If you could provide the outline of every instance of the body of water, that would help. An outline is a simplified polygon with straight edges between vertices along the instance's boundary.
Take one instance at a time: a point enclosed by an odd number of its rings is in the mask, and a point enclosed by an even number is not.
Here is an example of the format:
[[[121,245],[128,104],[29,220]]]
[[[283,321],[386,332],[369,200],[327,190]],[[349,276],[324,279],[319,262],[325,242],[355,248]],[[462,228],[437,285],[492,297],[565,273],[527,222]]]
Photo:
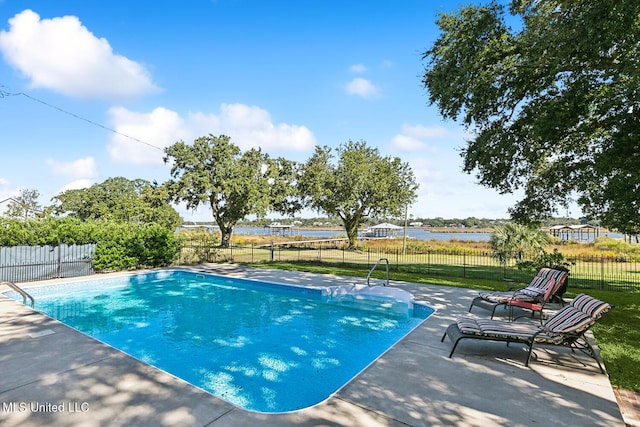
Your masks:
[[[438,240],[447,241],[451,240],[489,242],[492,233],[484,232],[432,232],[423,228],[419,228],[407,227],[407,238],[417,240]],[[343,238],[347,235],[344,230],[336,229],[332,230],[320,229],[292,229],[291,232],[287,231],[285,235],[311,237],[320,239]],[[238,227],[234,229],[234,234],[263,235],[267,235],[272,234],[270,229],[265,227]],[[599,236],[607,236],[617,239],[623,239],[622,233],[605,232],[601,232]],[[404,230],[400,230],[395,236],[402,238],[404,234]],[[589,239],[585,238],[579,241],[586,242],[594,240],[592,234]]]

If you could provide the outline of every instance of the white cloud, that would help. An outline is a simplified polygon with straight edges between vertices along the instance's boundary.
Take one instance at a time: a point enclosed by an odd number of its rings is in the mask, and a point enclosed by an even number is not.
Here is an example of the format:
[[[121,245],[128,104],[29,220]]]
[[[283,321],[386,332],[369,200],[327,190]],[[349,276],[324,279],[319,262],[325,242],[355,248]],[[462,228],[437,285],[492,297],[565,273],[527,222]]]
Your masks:
[[[10,31],[0,31],[0,50],[7,62],[31,80],[31,87],[47,88],[69,96],[78,97],[97,97],[111,99],[124,98],[157,91],[147,70],[140,64],[114,52],[108,41],[93,34],[74,15],[41,20],[39,15],[31,10],[25,10],[9,19]]]
[[[93,157],[88,157],[79,159],[68,162],[64,162],[51,159],[47,159],[45,163],[50,168],[53,175],[60,176],[64,176],[74,178],[91,178],[97,176],[97,163]]]
[[[211,134],[217,135],[224,134],[231,137],[231,141],[242,149],[261,148],[268,152],[276,151],[293,152],[312,150],[316,143],[313,133],[307,127],[282,123],[274,123],[268,111],[258,107],[236,103],[234,104],[222,104],[218,113],[208,113],[200,112],[190,113],[185,120],[176,112],[160,107],[147,114],[133,112],[121,107],[110,110],[115,130],[121,133],[153,145],[156,148],[120,135],[115,135],[107,148],[111,157],[116,162],[140,164],[162,164],[163,149],[179,140],[189,143],[195,138]]]
[[[349,67],[349,71],[353,73],[362,73],[366,71],[366,66],[362,64],[354,64]]]
[[[347,92],[352,95],[356,95],[361,97],[367,99],[373,98],[379,94],[379,88],[373,84],[369,80],[362,78],[355,78],[347,84],[345,88]]]
[[[421,125],[413,125],[403,124],[400,134],[395,135],[392,139],[392,145],[395,149],[403,151],[417,151],[426,149],[429,147],[427,143],[430,141],[437,140],[447,137],[454,137],[450,131],[443,127],[439,126],[433,126],[429,127]]]
[[[150,113],[137,113],[122,107],[113,107],[109,111],[114,128],[118,133],[113,136],[107,148],[109,155],[113,161],[121,163],[158,165],[163,163],[163,148],[172,144],[181,139],[188,139],[190,132],[185,128],[183,119],[175,112],[159,106]]]
[[[396,149],[403,151],[418,151],[427,148],[424,142],[417,138],[406,135],[400,134],[393,137],[392,142],[392,146]]]
[[[0,200],[2,200],[19,195],[20,189],[12,185],[12,184],[9,180],[0,177]],[[2,207],[0,207],[0,214],[2,211]]]
[[[67,184],[61,188],[57,194],[63,193],[64,192],[68,190],[72,190],[88,188],[92,186],[94,183],[92,180],[88,179],[78,179]]]
[[[194,128],[199,130],[198,136],[213,133],[214,135],[223,134],[230,136],[232,142],[244,150],[252,148],[261,148],[267,151],[304,151],[312,149],[317,144],[313,134],[306,126],[293,125],[285,123],[274,123],[268,111],[256,106],[250,106],[238,103],[230,104],[221,104],[219,115],[211,114],[195,113],[191,115],[190,120]]]

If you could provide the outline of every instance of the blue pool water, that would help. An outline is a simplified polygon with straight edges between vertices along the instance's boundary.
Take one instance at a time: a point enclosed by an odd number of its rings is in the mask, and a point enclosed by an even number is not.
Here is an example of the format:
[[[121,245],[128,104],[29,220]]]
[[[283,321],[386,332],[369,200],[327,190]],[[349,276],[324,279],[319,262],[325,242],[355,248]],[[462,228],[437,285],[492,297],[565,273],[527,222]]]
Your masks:
[[[29,288],[36,301],[36,309],[156,367],[160,368],[242,408],[264,412],[285,412],[310,406],[326,399],[427,318],[434,310],[419,304],[404,311],[397,306],[380,312],[380,307],[393,306],[380,299],[361,302],[352,298],[331,298],[321,290],[173,270],[113,278]]]

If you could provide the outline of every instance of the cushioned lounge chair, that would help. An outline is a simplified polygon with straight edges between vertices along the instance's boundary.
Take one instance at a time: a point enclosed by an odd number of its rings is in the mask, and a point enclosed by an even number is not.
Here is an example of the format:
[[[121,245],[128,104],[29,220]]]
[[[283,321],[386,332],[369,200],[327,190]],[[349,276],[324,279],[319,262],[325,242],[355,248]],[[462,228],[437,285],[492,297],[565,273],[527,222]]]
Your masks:
[[[564,307],[542,325],[526,323],[487,319],[461,318],[449,326],[442,337],[441,342],[448,336],[453,344],[449,357],[451,358],[456,349],[459,342],[464,339],[475,339],[507,342],[522,343],[528,345],[528,352],[525,366],[528,366],[534,345],[548,345],[570,347],[572,351],[579,350],[595,359],[603,374],[604,370],[594,349],[585,336],[585,332],[613,307],[609,304],[585,294],[581,294],[572,300],[571,304]]]
[[[510,318],[512,317],[513,307],[518,307],[531,310],[532,314],[539,313],[542,321],[542,312],[546,304],[553,302],[559,302],[562,306],[564,302],[562,296],[566,290],[568,282],[569,271],[565,269],[553,268],[541,268],[527,287],[515,290],[505,291],[501,291],[483,292],[473,299],[468,311],[470,312],[474,306],[482,308],[491,311],[491,319],[495,314],[497,307],[501,306],[505,307],[510,306]]]

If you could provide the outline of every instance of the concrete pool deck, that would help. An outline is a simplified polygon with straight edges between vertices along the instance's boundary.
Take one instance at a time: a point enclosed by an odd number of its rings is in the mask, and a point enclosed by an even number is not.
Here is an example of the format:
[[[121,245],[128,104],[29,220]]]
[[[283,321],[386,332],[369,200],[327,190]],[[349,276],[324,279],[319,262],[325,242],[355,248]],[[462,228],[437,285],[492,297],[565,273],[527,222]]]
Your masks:
[[[0,296],[0,422],[2,426],[250,426],[429,426],[436,425],[477,426],[493,425],[501,426],[559,425],[572,426],[622,426],[624,422],[608,377],[601,374],[594,359],[562,349],[551,347],[537,349],[528,368],[524,366],[525,355],[522,346],[476,341],[462,342],[452,359],[447,358],[452,344],[447,340],[440,342],[444,330],[455,318],[466,314],[470,301],[478,293],[472,290],[392,281],[391,285],[413,292],[417,301],[433,306],[437,312],[328,400],[311,408],[285,414],[261,414],[240,409],[167,373],[154,368],[12,300]],[[313,286],[328,286],[349,283],[365,283],[364,279],[244,267],[226,264],[210,264],[193,269],[274,282]],[[476,315],[485,316],[479,309]]]

